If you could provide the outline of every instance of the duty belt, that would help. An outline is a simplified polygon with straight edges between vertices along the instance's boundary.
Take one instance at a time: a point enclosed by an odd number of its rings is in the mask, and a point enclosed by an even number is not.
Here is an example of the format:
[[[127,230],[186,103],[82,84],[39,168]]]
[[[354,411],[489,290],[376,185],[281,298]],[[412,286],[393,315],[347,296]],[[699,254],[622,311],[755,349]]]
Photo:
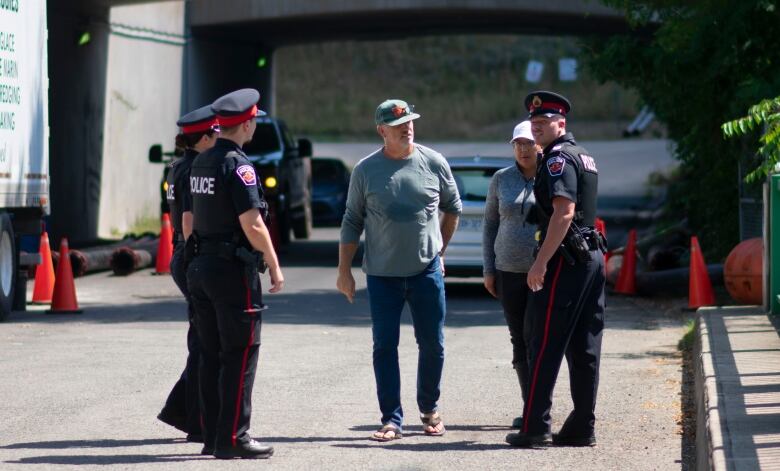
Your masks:
[[[595,250],[599,249],[599,244],[597,232],[593,230],[588,231],[583,237],[587,244],[589,250]],[[544,237],[543,239],[540,235],[537,244],[537,249],[541,247],[544,241]]]
[[[195,255],[216,255],[231,260],[235,260],[237,245],[234,243],[229,241],[209,240],[200,239],[198,242],[195,249]]]
[[[605,254],[607,250],[606,241],[601,234],[596,231],[591,227],[578,228],[575,225],[573,233],[571,228],[557,250],[568,264],[573,265],[578,261],[584,263],[592,260],[590,252],[598,250]],[[533,253],[535,258],[543,242],[543,238]]]

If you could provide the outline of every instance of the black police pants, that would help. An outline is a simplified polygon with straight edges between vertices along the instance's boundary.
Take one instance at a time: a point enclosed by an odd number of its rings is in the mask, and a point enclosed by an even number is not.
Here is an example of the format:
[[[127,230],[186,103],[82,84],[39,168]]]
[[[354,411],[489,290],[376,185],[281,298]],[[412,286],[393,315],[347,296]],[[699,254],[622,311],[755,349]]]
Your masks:
[[[184,243],[177,243],[174,248],[170,266],[172,276],[174,281],[183,294],[187,301],[188,323],[187,340],[188,354],[184,370],[169,394],[164,407],[165,412],[178,417],[184,417],[187,433],[200,435],[201,431],[198,370],[200,358],[200,345],[194,324],[193,311],[187,284],[183,250]]]
[[[605,283],[604,258],[600,251],[592,250],[590,263],[568,264],[559,253],[555,254],[548,264],[543,289],[530,295],[525,322],[525,336],[528,352],[530,386],[523,416],[524,420],[522,431],[532,435],[550,433],[553,389],[563,357],[567,359],[569,369],[571,393],[574,409],[567,419],[561,432],[571,436],[589,436],[594,432],[596,398],[598,385],[601,342],[604,323],[604,289]]]
[[[530,290],[527,285],[527,273],[515,273],[496,270],[495,275],[497,295],[502,305],[509,331],[513,351],[512,364],[517,373],[520,382],[521,392],[524,403],[527,399],[528,387],[528,370],[527,351],[524,336],[524,322],[528,296]]]
[[[213,255],[199,255],[191,263],[187,272],[188,284],[195,313],[195,321],[201,345],[200,379],[200,395],[202,408],[204,443],[221,450],[248,442],[251,438],[248,433],[251,414],[251,398],[259,352],[261,324],[261,309],[262,303],[260,290],[250,290],[245,276],[243,264]]]

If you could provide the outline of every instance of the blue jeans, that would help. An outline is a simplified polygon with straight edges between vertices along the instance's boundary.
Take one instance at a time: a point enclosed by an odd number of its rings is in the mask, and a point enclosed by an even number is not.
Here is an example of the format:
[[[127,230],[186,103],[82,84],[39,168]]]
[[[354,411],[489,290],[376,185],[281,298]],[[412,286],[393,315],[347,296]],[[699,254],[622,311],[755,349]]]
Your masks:
[[[401,404],[401,389],[398,350],[401,313],[405,303],[409,304],[418,348],[417,401],[421,413],[435,412],[440,394],[440,384],[444,360],[444,342],[443,329],[446,311],[444,286],[439,257],[435,257],[422,273],[408,277],[366,276],[372,322],[373,346],[373,364],[377,388],[377,393],[383,424],[392,423],[401,429],[403,421],[403,412]]]

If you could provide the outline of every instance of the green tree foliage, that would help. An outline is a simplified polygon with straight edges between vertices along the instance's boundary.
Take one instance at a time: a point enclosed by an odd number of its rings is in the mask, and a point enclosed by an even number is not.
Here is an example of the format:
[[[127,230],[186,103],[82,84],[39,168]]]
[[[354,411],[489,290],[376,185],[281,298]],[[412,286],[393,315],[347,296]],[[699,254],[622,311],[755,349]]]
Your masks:
[[[773,99],[766,99],[750,108],[747,116],[723,124],[722,128],[725,138],[748,135],[763,126],[764,131],[759,140],[758,154],[762,157],[762,163],[745,178],[749,181],[754,181],[766,176],[780,161],[780,96]]]
[[[742,115],[751,104],[780,92],[780,49],[776,42],[780,34],[780,0],[601,0],[606,4],[624,12],[632,27],[631,33],[623,36],[592,38],[585,41],[585,63],[593,74],[603,81],[612,80],[637,91],[642,100],[654,110],[658,119],[667,126],[670,138],[676,143],[676,155],[680,162],[679,179],[671,185],[667,207],[670,217],[679,219],[686,216],[712,261],[725,255],[738,242],[738,162],[751,165],[745,157],[756,153],[746,141],[726,140],[721,131],[721,124]]]

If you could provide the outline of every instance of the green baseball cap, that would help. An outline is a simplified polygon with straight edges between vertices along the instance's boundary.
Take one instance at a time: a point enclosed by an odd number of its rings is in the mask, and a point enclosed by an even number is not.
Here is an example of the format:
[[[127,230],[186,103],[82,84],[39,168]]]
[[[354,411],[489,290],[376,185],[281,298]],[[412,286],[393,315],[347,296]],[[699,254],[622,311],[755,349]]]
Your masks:
[[[419,118],[419,114],[413,112],[414,106],[410,106],[404,101],[396,99],[388,99],[379,105],[375,114],[375,121],[377,125],[385,125],[394,126]]]

